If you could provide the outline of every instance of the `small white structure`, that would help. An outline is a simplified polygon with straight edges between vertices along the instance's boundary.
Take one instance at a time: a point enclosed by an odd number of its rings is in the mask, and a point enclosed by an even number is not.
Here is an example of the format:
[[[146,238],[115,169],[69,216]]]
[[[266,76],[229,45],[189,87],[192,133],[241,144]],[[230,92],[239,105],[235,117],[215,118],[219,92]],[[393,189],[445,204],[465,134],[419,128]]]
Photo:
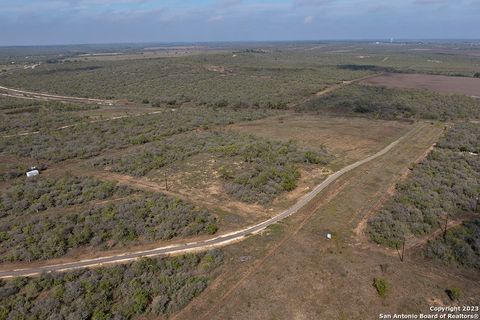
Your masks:
[[[30,170],[26,172],[26,176],[29,178],[34,177],[39,175],[39,171],[36,169],[32,169],[34,170]]]
[[[327,233],[326,236],[327,239],[330,240],[332,239],[332,234],[331,233]]]

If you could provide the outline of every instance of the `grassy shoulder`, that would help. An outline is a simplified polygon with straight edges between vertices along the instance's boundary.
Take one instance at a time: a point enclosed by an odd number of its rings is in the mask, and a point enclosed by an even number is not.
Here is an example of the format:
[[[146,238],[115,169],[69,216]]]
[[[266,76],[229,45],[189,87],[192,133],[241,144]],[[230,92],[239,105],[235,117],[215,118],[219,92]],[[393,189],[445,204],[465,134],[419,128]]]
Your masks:
[[[11,281],[0,281],[0,319],[62,319],[66,317],[72,319],[132,319],[140,316],[159,317],[166,317],[185,306],[188,302],[201,293],[214,278],[223,260],[223,253],[218,250],[205,253],[184,255],[179,257],[155,259],[145,258],[129,264],[70,272],[43,275],[37,278],[17,278]]]

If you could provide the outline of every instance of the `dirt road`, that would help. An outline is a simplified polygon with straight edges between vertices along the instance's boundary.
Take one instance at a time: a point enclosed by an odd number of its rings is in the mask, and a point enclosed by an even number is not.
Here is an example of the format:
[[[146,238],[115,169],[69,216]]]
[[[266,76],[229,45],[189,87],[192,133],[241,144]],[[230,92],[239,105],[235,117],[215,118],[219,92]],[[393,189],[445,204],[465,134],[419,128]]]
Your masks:
[[[320,97],[337,90],[349,85],[350,85],[364,81],[368,80],[368,79],[377,77],[383,75],[376,73],[378,74],[374,74],[359,78],[342,82],[328,87],[298,102],[293,103],[288,107],[293,108],[300,105],[301,105],[313,99]]]
[[[0,95],[3,96],[31,100],[50,101],[54,101],[70,103],[76,103],[93,104],[111,106],[115,104],[114,100],[95,99],[89,98],[76,97],[68,96],[56,95],[44,93],[40,93],[23,90],[18,89],[14,89],[2,86],[0,86]]]
[[[349,165],[331,175],[302,198],[290,208],[263,222],[243,229],[202,241],[166,246],[148,250],[132,252],[127,252],[115,255],[102,257],[52,265],[47,265],[39,267],[8,270],[0,271],[0,278],[6,278],[37,275],[46,272],[58,272],[100,266],[107,264],[123,263],[135,260],[142,257],[148,257],[186,253],[189,252],[206,250],[227,245],[231,243],[243,240],[246,236],[257,233],[297,212],[306,205],[322,191],[343,175],[366,163],[384,155],[394,148],[400,142],[423,128],[426,124],[418,124],[406,134],[390,144],[380,151],[364,159]]]

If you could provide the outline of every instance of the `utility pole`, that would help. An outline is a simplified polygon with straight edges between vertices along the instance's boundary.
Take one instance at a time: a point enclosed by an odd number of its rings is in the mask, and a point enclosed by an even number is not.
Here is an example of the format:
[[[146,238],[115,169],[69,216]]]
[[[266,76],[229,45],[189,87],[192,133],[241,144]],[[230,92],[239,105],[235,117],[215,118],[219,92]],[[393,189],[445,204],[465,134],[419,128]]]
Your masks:
[[[168,185],[167,170],[165,169],[164,173],[165,189],[167,191],[169,190]]]
[[[401,262],[404,262],[404,256],[406,240],[405,235],[403,238],[402,247],[402,251],[400,254],[399,246],[397,243],[396,245],[397,252],[399,256]]]
[[[449,214],[447,212],[446,215],[444,230],[443,235],[444,240],[446,240],[446,236],[448,225]]]
[[[164,168],[164,172],[165,190],[167,191],[169,190],[168,186],[167,169],[167,165],[166,160],[163,167]],[[163,151],[164,155],[168,154],[167,153],[167,145],[166,138],[164,138],[163,141]],[[165,156],[164,157],[165,160]]]

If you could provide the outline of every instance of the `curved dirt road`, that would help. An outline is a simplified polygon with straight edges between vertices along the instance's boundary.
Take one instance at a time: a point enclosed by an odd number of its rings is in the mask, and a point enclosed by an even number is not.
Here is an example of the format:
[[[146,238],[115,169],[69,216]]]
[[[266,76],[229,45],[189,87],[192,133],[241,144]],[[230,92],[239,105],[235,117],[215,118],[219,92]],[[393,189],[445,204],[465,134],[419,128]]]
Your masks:
[[[390,144],[380,151],[371,156],[347,166],[331,175],[302,198],[290,208],[271,218],[263,222],[240,230],[225,234],[206,240],[168,246],[142,251],[130,252],[109,256],[66,263],[29,268],[0,271],[0,278],[8,278],[22,276],[31,276],[40,274],[46,272],[58,272],[98,266],[106,264],[125,263],[143,257],[150,257],[164,255],[185,253],[195,251],[207,250],[212,248],[224,246],[230,243],[242,240],[248,235],[257,233],[297,212],[307,204],[323,190],[340,177],[346,173],[387,153],[403,140],[425,126],[425,124],[417,125],[406,134]]]
[[[0,95],[4,96],[9,97],[32,100],[48,101],[71,102],[90,104],[105,105],[109,106],[113,105],[115,101],[113,100],[96,99],[57,95],[42,93],[28,91],[24,90],[14,89],[2,86],[0,86]]]

